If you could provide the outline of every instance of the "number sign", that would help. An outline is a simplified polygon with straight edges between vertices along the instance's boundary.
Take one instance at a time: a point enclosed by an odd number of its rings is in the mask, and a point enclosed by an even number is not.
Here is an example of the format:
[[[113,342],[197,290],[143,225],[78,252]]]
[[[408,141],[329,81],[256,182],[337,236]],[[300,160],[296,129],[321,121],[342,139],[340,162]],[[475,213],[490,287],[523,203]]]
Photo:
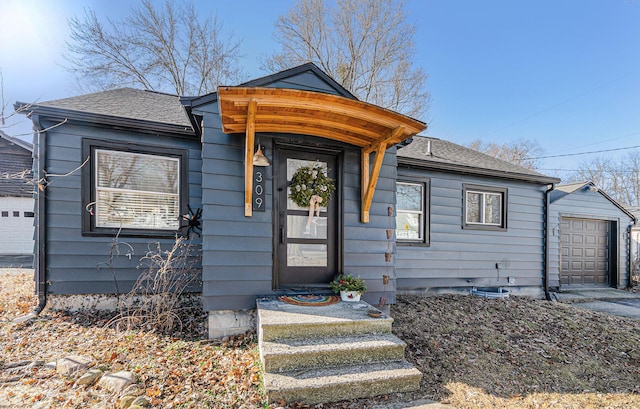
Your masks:
[[[260,167],[254,167],[253,174],[253,202],[252,207],[253,211],[264,212],[266,207],[265,200],[265,183],[264,168]]]

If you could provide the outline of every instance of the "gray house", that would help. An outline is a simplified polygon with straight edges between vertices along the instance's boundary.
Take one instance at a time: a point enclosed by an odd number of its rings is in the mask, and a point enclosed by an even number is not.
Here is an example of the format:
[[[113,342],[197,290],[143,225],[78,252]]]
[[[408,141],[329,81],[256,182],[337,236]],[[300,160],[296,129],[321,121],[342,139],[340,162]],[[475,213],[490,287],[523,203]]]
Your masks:
[[[188,98],[147,91],[120,89],[36,104],[29,108],[35,127],[36,176],[46,182],[37,199],[39,235],[36,267],[40,300],[58,307],[107,306],[116,291],[129,292],[140,271],[135,268],[151,241],[170,246],[176,233],[190,237],[201,251],[202,293],[211,338],[251,329],[256,297],[286,294],[326,292],[328,282],[339,272],[361,275],[368,286],[364,299],[374,304],[382,297],[394,304],[396,294],[468,290],[475,286],[507,286],[516,294],[542,296],[545,289],[547,194],[557,180],[501,161],[445,141],[415,135],[427,128],[423,122],[360,101],[311,63],[307,64],[234,87],[220,87],[216,93]],[[292,178],[304,167],[324,172],[335,181],[336,189],[328,202],[318,201],[303,207],[290,198]],[[113,256],[110,269],[99,268],[107,259],[115,236],[128,244]],[[201,238],[185,221],[200,216]],[[47,178],[50,173],[69,176]]]
[[[469,287],[508,287],[513,294],[543,297],[545,270],[545,238],[546,198],[549,190],[558,180],[452,143],[434,138],[414,137],[412,143],[398,150],[397,209],[397,259],[398,291],[418,294],[448,291],[469,291]],[[403,214],[411,214],[416,221],[419,217],[407,209],[414,201],[405,199],[419,192],[423,199],[420,227],[416,234],[411,218],[402,219]]]
[[[0,233],[0,264],[27,266],[31,266],[33,260],[34,242],[34,201],[33,196],[34,186],[31,182],[32,158],[32,144],[12,137],[0,130]]]
[[[631,231],[635,221],[634,216],[591,182],[582,182],[557,186],[551,194],[549,212],[549,287],[563,290],[579,287],[604,287],[625,288],[630,286],[630,276],[631,266],[630,253]]]

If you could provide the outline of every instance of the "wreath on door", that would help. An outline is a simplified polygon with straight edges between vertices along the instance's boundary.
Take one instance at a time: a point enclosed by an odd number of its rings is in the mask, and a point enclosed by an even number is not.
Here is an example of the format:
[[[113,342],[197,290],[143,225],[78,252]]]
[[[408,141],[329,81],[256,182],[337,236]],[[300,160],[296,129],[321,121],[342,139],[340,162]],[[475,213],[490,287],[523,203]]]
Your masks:
[[[328,177],[321,165],[318,163],[312,167],[305,166],[298,168],[291,179],[289,198],[297,205],[304,208],[317,206],[319,211],[320,204],[326,205],[330,199],[332,194],[335,190],[335,185],[334,180]]]

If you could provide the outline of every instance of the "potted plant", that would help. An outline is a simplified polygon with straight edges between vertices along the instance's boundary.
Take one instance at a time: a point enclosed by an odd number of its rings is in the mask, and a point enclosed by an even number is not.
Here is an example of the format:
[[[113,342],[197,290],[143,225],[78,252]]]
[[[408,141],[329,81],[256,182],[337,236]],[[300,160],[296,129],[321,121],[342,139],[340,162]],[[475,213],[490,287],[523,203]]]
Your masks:
[[[349,275],[339,274],[330,284],[330,288],[336,293],[340,294],[342,301],[356,302],[360,300],[361,294],[366,291],[366,287],[362,278]]]

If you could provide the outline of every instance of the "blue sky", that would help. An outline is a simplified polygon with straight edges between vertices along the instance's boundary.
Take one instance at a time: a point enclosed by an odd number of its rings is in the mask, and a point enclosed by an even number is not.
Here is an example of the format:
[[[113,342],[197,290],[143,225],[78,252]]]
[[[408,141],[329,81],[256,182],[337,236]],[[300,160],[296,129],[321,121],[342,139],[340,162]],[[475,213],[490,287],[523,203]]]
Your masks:
[[[432,95],[430,114],[425,120],[429,123],[428,135],[464,144],[474,139],[501,143],[525,139],[537,140],[548,155],[604,150],[640,145],[640,0],[406,0],[408,19],[417,25],[415,63],[429,73],[428,88]],[[16,101],[50,100],[79,94],[74,82],[61,66],[64,62],[61,55],[68,32],[67,18],[82,14],[85,7],[93,8],[99,16],[117,19],[127,13],[130,2],[121,0],[0,0],[0,65],[4,79],[4,100],[11,105]],[[216,14],[226,27],[242,40],[243,63],[249,79],[269,74],[260,70],[257,58],[273,50],[272,36],[276,19],[295,3],[291,0],[267,0],[213,1],[195,1],[197,9],[206,14]],[[544,159],[544,173],[561,176],[581,162],[592,155]],[[30,122],[21,117],[18,123],[12,118],[4,132],[29,139]],[[632,150],[621,150],[603,155],[614,157]]]

